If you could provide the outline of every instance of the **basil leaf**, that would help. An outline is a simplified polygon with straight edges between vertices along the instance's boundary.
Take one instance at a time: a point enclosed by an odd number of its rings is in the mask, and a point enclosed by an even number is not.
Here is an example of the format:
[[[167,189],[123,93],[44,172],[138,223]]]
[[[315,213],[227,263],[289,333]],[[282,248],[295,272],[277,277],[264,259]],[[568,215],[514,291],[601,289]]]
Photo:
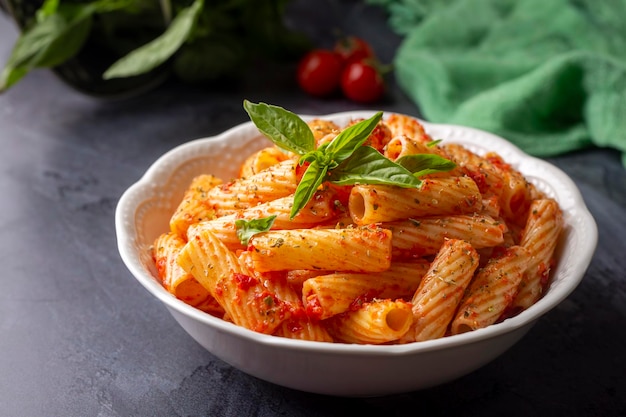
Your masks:
[[[308,125],[297,115],[280,107],[262,103],[256,104],[244,99],[244,107],[252,121],[261,132],[277,146],[300,155],[302,155],[315,150],[315,140],[312,132]]]
[[[273,215],[268,217],[258,219],[254,219],[250,220],[239,219],[235,221],[236,231],[237,236],[242,244],[247,247],[250,238],[256,234],[264,232],[270,230],[277,216]]]
[[[353,185],[358,183],[367,184],[392,185],[407,188],[416,188],[421,185],[421,181],[408,170],[390,160],[381,154],[375,149],[369,146],[361,146],[348,159],[331,171],[329,181],[339,185]]]
[[[325,181],[328,170],[328,166],[324,165],[321,166],[317,161],[313,161],[308,167],[296,189],[294,196],[294,200],[290,215],[290,219],[293,219],[298,212],[306,205],[318,188]]]
[[[362,146],[382,118],[382,112],[379,112],[370,118],[362,121],[345,129],[340,133],[325,147],[324,151],[335,163],[340,163],[346,159],[358,148]]]
[[[417,177],[433,173],[444,172],[450,171],[456,167],[455,163],[438,155],[432,154],[416,154],[414,155],[406,155],[399,158],[396,162],[411,172]]]
[[[117,61],[107,69],[103,75],[103,79],[108,79],[138,75],[148,72],[166,61],[175,54],[189,37],[193,29],[204,4],[204,0],[195,0],[192,5],[180,11],[176,16],[163,34],[150,42],[134,50]]]

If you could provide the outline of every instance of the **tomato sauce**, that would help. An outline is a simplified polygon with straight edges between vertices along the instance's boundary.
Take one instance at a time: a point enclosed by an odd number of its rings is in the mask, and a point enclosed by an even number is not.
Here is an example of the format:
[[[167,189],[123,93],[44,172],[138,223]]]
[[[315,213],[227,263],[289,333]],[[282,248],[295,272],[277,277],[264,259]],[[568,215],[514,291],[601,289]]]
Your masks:
[[[234,272],[233,277],[236,282],[239,289],[246,291],[250,289],[254,285],[258,284],[258,280],[248,275],[243,274],[239,273],[235,273]]]

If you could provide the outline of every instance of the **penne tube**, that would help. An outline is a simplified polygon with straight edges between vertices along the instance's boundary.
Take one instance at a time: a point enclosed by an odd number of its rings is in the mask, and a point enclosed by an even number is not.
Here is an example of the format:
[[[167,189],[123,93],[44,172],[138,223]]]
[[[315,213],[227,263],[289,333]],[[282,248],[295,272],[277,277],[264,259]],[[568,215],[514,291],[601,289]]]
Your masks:
[[[354,185],[349,198],[349,211],[354,222],[359,225],[392,221],[409,218],[416,218],[428,216],[440,216],[473,213],[479,211],[482,206],[482,198],[474,181],[468,177],[456,177],[447,179],[424,179],[421,188],[403,188],[391,186],[375,185]]]
[[[239,178],[212,188],[208,191],[207,198],[209,206],[213,208],[218,216],[230,214],[240,210],[252,207],[264,202],[291,195],[295,192],[298,183],[297,172],[297,164],[295,160],[289,159],[271,166],[265,170],[249,177]]]
[[[493,164],[490,160],[479,155],[459,144],[449,143],[441,145],[441,148],[447,158],[456,163],[459,169],[475,181],[481,193],[486,196],[493,195],[500,196],[503,188],[504,181],[501,170]]]
[[[510,314],[514,314],[526,309],[536,302],[542,296],[549,279],[552,266],[554,253],[563,227],[562,213],[556,201],[550,199],[534,200],[530,207],[529,214],[526,224],[521,233],[520,245],[527,249],[530,254],[530,261],[526,272],[520,284],[518,293],[513,301]]]
[[[326,324],[330,334],[338,341],[346,343],[367,344],[380,344],[392,342],[401,338],[409,329],[412,323],[411,303],[401,300],[390,300],[386,299],[373,301],[363,305],[358,309],[329,319]]]
[[[171,232],[160,235],[155,241],[153,248],[153,255],[159,276],[165,289],[179,299],[192,306],[217,315],[223,314],[223,310],[214,300],[208,291],[198,283],[196,279],[185,271],[177,264],[176,259],[186,242],[181,237]]]
[[[452,239],[445,242],[433,261],[428,271],[422,279],[418,288],[412,298],[413,326],[401,340],[403,343],[435,339],[444,336],[467,287],[473,276],[478,266],[479,256],[468,242]]]
[[[376,227],[361,227],[344,229],[309,229],[279,230],[266,232],[255,235],[250,239],[248,249],[250,253],[250,268],[261,272],[281,270],[303,269],[364,272],[380,272],[389,268],[391,257],[391,231]]]
[[[387,144],[384,150],[384,156],[393,161],[395,161],[404,156],[422,154],[434,154],[442,157],[447,158],[444,152],[437,146],[430,146],[425,142],[415,140],[405,135],[400,135],[392,138]],[[447,177],[460,176],[465,175],[460,168],[455,168],[451,171],[428,174],[425,178],[443,178]]]
[[[461,239],[467,241],[476,249],[497,246],[504,243],[504,233],[507,229],[504,223],[486,215],[475,214],[473,215],[460,215],[441,217],[426,217],[418,219],[413,219],[382,223],[381,226],[392,230],[392,259],[418,257],[435,254],[437,253],[446,239]]]
[[[405,135],[400,135],[392,138],[388,143],[384,150],[384,156],[393,161],[395,161],[403,156],[424,153],[430,154],[434,153],[432,149],[428,147],[425,143],[417,141]]]
[[[292,306],[292,313],[289,318],[283,321],[274,333],[274,335],[291,339],[325,342],[333,342],[334,340],[323,325],[318,321],[313,319],[306,314],[300,295],[286,278],[284,273],[280,280],[273,279],[266,281],[271,290],[275,292],[278,298],[287,302]],[[270,275],[276,275],[274,272]]]
[[[202,231],[186,244],[176,260],[183,269],[194,276],[197,280],[217,301],[225,311],[230,320],[236,324],[258,332],[270,334],[286,319],[290,317],[292,310],[288,304],[278,299],[275,294],[268,290],[258,278],[214,235],[208,231]]]
[[[535,189],[525,178],[521,173],[505,162],[498,154],[492,152],[484,155],[498,171],[502,179],[502,188],[499,197],[499,202],[501,209],[501,216],[509,222],[514,223],[523,224],[526,218],[530,204],[532,200],[532,194],[536,193]]]
[[[270,273],[257,273],[255,278],[264,283],[265,288],[283,303],[289,307],[290,315],[277,328],[273,334],[277,336],[294,339],[327,342],[334,341],[325,328],[317,321],[315,321],[306,315],[299,292],[295,291],[286,278],[286,274],[282,272],[272,272]],[[244,251],[239,258],[244,258],[250,254]]]
[[[388,270],[376,273],[332,273],[310,278],[304,281],[302,285],[302,298],[308,315],[318,320],[322,320],[353,309],[376,298],[388,298],[393,299],[410,298],[417,288],[423,276],[429,268],[429,262],[425,260],[416,260],[411,262],[393,263]]]
[[[177,298],[194,307],[211,314],[218,316],[225,314],[223,309],[211,295],[194,277],[179,266],[176,260],[180,252],[186,243],[181,237],[174,233],[170,232],[161,235],[156,239],[153,248],[153,255],[159,276],[162,280],[163,287]]]
[[[221,179],[210,175],[201,175],[194,178],[184,194],[183,198],[170,219],[170,230],[175,233],[184,238],[189,226],[198,222],[209,219],[214,218],[216,214],[215,210],[210,204],[208,200],[208,191],[222,183]]]
[[[390,130],[392,137],[402,136],[403,135],[417,142],[428,143],[432,141],[431,137],[426,133],[422,124],[415,118],[406,115],[398,114],[391,114],[385,119],[385,123]]]
[[[257,174],[267,169],[272,166],[291,158],[289,157],[291,156],[284,152],[277,147],[273,147],[268,147],[255,152],[244,161],[240,169],[239,178],[247,178]]]
[[[451,324],[451,334],[458,334],[482,328],[495,323],[511,303],[516,295],[518,287],[530,260],[528,251],[520,246],[514,246],[507,249],[498,257],[490,259],[486,266],[480,269],[468,289]]]

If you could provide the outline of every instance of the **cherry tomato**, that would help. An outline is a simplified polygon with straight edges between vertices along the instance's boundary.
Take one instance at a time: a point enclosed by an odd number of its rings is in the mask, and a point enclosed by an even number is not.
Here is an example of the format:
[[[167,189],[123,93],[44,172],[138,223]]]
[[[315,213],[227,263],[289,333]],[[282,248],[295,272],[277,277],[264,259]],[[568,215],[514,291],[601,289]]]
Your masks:
[[[349,63],[375,57],[373,49],[366,41],[361,38],[353,36],[350,36],[339,39],[334,46],[334,51],[341,57],[346,67]]]
[[[340,83],[342,68],[342,61],[340,57],[332,51],[321,49],[315,49],[303,57],[299,63],[297,70],[297,80],[299,85],[302,90],[311,95],[320,97],[329,95],[338,89]]]
[[[371,103],[381,98],[385,90],[385,85],[384,80],[380,72],[377,68],[375,64],[368,60],[364,60],[350,63],[343,71],[341,81],[341,89],[346,97],[356,102],[365,103]]]

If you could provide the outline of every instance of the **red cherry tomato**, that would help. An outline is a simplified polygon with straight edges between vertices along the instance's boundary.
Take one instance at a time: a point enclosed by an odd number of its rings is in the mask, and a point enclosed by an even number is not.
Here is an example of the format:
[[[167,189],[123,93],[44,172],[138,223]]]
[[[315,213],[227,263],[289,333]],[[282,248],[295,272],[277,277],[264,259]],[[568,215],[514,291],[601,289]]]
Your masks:
[[[361,38],[353,36],[350,36],[339,39],[334,46],[334,51],[341,57],[344,62],[344,65],[348,65],[349,63],[375,57],[373,49],[366,41]]]
[[[341,81],[341,89],[346,97],[356,102],[365,103],[371,103],[381,98],[385,90],[385,85],[384,80],[380,72],[375,65],[367,60],[350,63],[343,71]]]
[[[320,97],[329,95],[338,89],[340,83],[342,68],[342,61],[340,57],[332,51],[321,49],[316,49],[304,56],[299,63],[297,70],[297,80],[299,85],[302,90],[311,95]]]

